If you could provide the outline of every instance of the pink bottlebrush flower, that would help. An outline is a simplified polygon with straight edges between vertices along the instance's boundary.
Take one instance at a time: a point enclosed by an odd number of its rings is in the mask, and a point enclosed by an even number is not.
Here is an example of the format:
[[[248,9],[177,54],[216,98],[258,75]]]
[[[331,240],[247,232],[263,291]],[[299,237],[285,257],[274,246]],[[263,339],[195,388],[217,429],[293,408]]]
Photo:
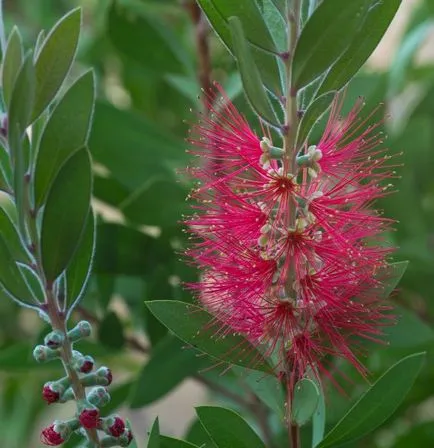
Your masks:
[[[198,182],[190,197],[194,199],[193,215],[186,220],[192,245],[186,254],[202,272],[201,281],[190,286],[204,306],[228,327],[225,331],[238,331],[269,354],[278,353],[282,366],[292,374],[287,380],[291,386],[310,369],[318,374],[330,375],[324,360],[326,354],[345,358],[362,373],[367,373],[358,358],[361,339],[378,340],[388,315],[381,301],[382,280],[381,275],[393,250],[383,243],[384,233],[394,223],[372,207],[373,201],[389,193],[387,181],[394,175],[390,159],[379,146],[381,142],[376,132],[377,125],[366,127],[366,121],[358,120],[361,103],[357,103],[346,118],[339,117],[342,104],[340,97],[335,98],[325,132],[317,145],[306,146],[293,167],[282,151],[272,145],[270,135],[259,138],[219,88],[224,99],[216,105],[209,105],[209,114],[193,130],[192,153],[201,157],[199,166],[188,170]]]

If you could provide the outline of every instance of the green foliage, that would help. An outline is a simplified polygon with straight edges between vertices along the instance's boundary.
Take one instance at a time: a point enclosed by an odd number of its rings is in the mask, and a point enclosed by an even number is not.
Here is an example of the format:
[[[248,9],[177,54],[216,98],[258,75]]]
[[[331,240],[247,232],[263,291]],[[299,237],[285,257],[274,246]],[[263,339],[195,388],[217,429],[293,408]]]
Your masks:
[[[245,448],[265,448],[265,445],[259,437],[241,416],[233,411],[222,407],[201,406],[196,408],[196,412],[200,421],[207,432],[215,443],[218,448],[230,448],[234,447]]]
[[[49,192],[43,213],[41,233],[41,257],[45,275],[48,281],[54,281],[67,268],[79,246],[86,224],[89,212],[92,186],[91,165],[90,155],[87,148],[81,148],[70,157],[62,166],[54,180]]]
[[[295,385],[293,401],[292,402],[292,419],[298,426],[302,426],[311,419],[318,407],[320,399],[320,392],[316,383],[308,378],[303,378]]]
[[[413,384],[422,366],[425,357],[425,353],[418,353],[402,359],[381,376],[353,406],[343,418],[328,433],[317,448],[324,448],[353,441],[372,431],[388,418],[396,409],[408,392]]]

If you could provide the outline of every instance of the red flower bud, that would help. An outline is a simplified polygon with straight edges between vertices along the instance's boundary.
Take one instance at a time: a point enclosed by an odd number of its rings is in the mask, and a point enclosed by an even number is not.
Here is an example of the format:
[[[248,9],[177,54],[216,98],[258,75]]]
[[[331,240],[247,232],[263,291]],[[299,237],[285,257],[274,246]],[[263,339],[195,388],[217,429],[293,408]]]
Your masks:
[[[94,365],[92,361],[90,360],[85,360],[81,366],[80,368],[80,372],[84,373],[88,373],[92,371]]]
[[[60,396],[59,392],[55,391],[52,389],[50,384],[46,384],[43,388],[42,395],[43,399],[49,404],[55,403],[59,400]]]
[[[107,379],[107,386],[111,384],[113,379],[112,373],[110,369],[107,369],[106,377]]]
[[[55,430],[55,426],[53,423],[52,425],[42,430],[40,439],[43,444],[50,446],[56,446],[60,445],[65,441],[60,433],[59,433]]]
[[[81,424],[84,428],[89,429],[97,428],[99,425],[100,415],[98,409],[85,409],[80,413],[79,418],[79,420]]]
[[[119,437],[124,433],[125,429],[125,425],[124,421],[120,418],[116,416],[113,423],[108,429],[111,435],[115,437]]]
[[[132,442],[133,438],[133,435],[131,431],[129,430],[127,433],[128,445]]]

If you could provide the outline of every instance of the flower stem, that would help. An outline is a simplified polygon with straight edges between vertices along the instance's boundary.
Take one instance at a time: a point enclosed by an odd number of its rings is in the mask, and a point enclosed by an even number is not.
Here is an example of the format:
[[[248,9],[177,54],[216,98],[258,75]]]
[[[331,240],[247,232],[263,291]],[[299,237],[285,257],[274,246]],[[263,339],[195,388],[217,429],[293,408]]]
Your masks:
[[[72,348],[71,343],[68,338],[64,313],[59,309],[58,304],[51,287],[46,287],[46,300],[47,312],[50,319],[53,330],[57,330],[62,332],[64,336],[64,342],[60,350],[60,354],[63,366],[68,377],[76,400],[81,401],[86,399],[86,394],[84,386],[81,383],[79,377],[72,364]],[[100,448],[100,443],[98,434],[96,429],[86,429],[87,436],[92,448]]]
[[[297,152],[295,146],[298,127],[299,124],[297,102],[297,88],[293,86],[291,77],[293,60],[296,45],[300,30],[301,14],[301,0],[288,1],[287,10],[288,46],[287,56],[285,60],[286,76],[285,120],[284,133],[284,140],[285,160],[287,172],[296,175],[296,158]],[[288,431],[289,446],[293,448],[301,448],[300,430],[299,426],[294,423],[292,419],[292,409],[293,388],[295,383],[291,378],[291,366],[285,363],[285,379],[287,399],[286,412],[286,419]],[[295,205],[291,202],[289,205],[288,227],[294,228],[295,224]],[[295,273],[293,267],[289,269],[287,281],[288,294],[292,291]],[[282,343],[283,351],[286,343],[285,339]]]

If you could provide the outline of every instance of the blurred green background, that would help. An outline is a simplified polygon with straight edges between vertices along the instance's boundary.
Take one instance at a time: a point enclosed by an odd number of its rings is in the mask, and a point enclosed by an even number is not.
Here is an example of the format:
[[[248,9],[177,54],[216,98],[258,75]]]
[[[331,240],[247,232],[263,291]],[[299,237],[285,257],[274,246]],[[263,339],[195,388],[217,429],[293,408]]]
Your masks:
[[[82,343],[82,349],[111,367],[115,376],[110,409],[120,408],[131,420],[140,448],[155,416],[159,415],[162,432],[201,442],[201,431],[194,423],[194,406],[212,399],[240,409],[261,432],[266,420],[285,447],[283,425],[257,398],[258,392],[241,369],[220,375],[222,368],[207,370],[209,360],[187,349],[145,310],[144,300],[172,299],[193,300],[180,284],[195,279],[197,273],[180,260],[186,241],[180,221],[187,208],[185,200],[190,185],[176,172],[188,164],[185,139],[188,125],[196,120],[196,111],[201,110],[199,72],[198,43],[209,45],[211,78],[222,83],[231,98],[250,117],[234,62],[189,0],[10,0],[5,2],[5,19],[9,30],[16,23],[30,46],[41,28],[48,29],[67,11],[76,6],[83,6],[84,26],[78,60],[71,74],[71,80],[89,66],[94,67],[98,81],[98,98],[90,144],[95,166],[94,204],[99,216],[97,251],[92,280],[86,297],[73,319],[86,318],[96,325],[93,342]],[[358,95],[366,98],[365,114],[384,102],[384,132],[389,136],[385,142],[393,154],[403,153],[395,182],[397,193],[381,201],[386,214],[399,220],[390,239],[399,247],[395,260],[410,260],[410,265],[393,300],[399,306],[397,314],[401,317],[399,331],[390,329],[390,346],[373,347],[366,363],[374,378],[406,354],[424,350],[428,351],[428,361],[407,399],[390,420],[357,446],[377,448],[434,447],[434,217],[434,2],[430,0],[405,1],[384,40],[365,68],[348,87],[346,96],[348,107]],[[0,303],[0,430],[2,446],[6,448],[39,447],[39,429],[60,412],[68,416],[67,405],[47,408],[40,395],[42,385],[60,373],[49,366],[36,365],[31,356],[32,347],[40,341],[47,330],[35,314],[21,309],[2,296]],[[348,377],[346,397],[329,388],[327,392],[328,424],[335,422],[367,385],[344,364],[340,368]]]

